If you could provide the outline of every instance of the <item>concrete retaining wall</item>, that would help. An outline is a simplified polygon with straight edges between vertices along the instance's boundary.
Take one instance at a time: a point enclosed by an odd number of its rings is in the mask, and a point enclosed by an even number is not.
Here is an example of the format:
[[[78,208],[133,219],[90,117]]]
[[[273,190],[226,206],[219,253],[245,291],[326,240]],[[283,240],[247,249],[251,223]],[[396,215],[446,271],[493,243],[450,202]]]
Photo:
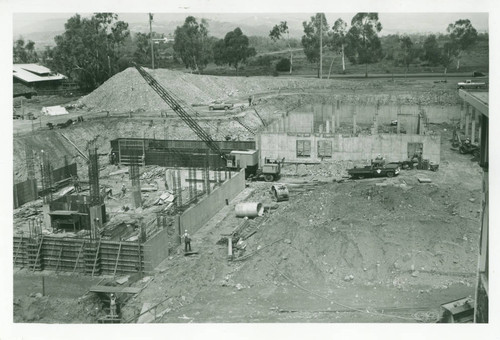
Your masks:
[[[175,223],[175,225],[169,226],[161,231],[157,234],[144,243],[144,253],[145,271],[152,271],[157,266],[166,258],[170,255],[174,248],[180,244],[180,240],[178,227],[178,223]]]
[[[180,229],[182,232],[187,229],[189,233],[193,234],[195,232],[200,228],[221,209],[226,205],[226,200],[230,201],[240,193],[245,187],[245,173],[243,168],[242,170],[233,176],[214,190],[209,195],[205,197],[196,205],[185,211],[180,217]]]
[[[427,135],[383,134],[367,136],[351,137],[344,137],[340,135],[284,133],[262,133],[257,140],[261,148],[261,162],[267,157],[280,159],[284,157],[286,162],[311,163],[333,160],[367,160],[375,158],[379,154],[383,155],[388,162],[397,161],[402,161],[408,159],[408,143],[423,143],[423,158],[439,164],[440,162],[440,143],[441,139],[440,135]],[[322,158],[318,156],[318,141],[331,141],[332,145],[332,153],[331,158]],[[310,141],[311,150],[310,157],[297,157],[297,140],[304,141]]]
[[[324,130],[328,120],[331,127],[334,120],[337,127],[339,123],[346,124],[352,124],[353,120],[353,112],[356,112],[356,120],[357,124],[372,124],[374,117],[377,112],[376,105],[358,105],[342,103],[337,110],[336,104],[319,104],[306,106],[289,113],[287,117],[282,120],[275,122],[268,127],[267,131],[282,132],[319,132],[319,125],[323,125]],[[461,114],[461,107],[459,104],[455,105],[438,105],[435,104],[431,105],[401,105],[401,113],[405,115],[418,115],[421,108],[425,113],[430,121],[427,122],[437,124],[459,119]],[[398,105],[394,104],[385,104],[379,106],[378,113],[378,124],[390,124],[391,121],[398,119]]]
[[[144,259],[146,271],[151,271],[170,255],[174,248],[179,245],[181,241],[180,237],[186,228],[190,234],[193,234],[207,222],[221,209],[226,205],[226,200],[230,201],[242,191],[245,187],[245,172],[242,170],[237,173],[233,172],[231,178],[229,178],[221,185],[216,187],[210,194],[202,199],[195,205],[191,207],[178,217],[177,221],[171,226],[164,229],[144,243]]]

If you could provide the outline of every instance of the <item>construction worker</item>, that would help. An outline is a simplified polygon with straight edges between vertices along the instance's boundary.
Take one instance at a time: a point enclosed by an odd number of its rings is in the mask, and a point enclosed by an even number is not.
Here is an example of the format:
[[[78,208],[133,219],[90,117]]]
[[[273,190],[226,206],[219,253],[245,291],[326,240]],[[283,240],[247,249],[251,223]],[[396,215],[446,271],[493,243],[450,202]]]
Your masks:
[[[373,160],[373,164],[379,166],[383,166],[385,162],[384,158],[380,155],[382,154],[378,154],[374,161]]]
[[[116,304],[116,298],[115,294],[111,293],[110,298],[110,315],[112,318],[116,318],[117,317]]]
[[[80,186],[78,176],[75,176],[71,175],[71,180],[72,178],[73,185],[75,189],[75,192],[78,193],[80,192]]]
[[[184,237],[185,251],[186,252],[191,251],[191,243],[190,245],[191,240],[190,235],[189,235],[187,230],[185,230],[185,232],[182,237],[183,239]]]
[[[122,183],[121,192],[122,192],[122,196],[125,196],[126,192],[126,188],[124,183]]]

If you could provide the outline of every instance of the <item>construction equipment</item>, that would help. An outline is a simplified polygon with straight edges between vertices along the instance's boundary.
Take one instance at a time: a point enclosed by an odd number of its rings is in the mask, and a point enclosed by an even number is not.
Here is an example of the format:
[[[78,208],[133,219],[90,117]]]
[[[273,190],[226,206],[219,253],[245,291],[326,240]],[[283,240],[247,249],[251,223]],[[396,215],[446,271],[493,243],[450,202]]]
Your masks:
[[[478,144],[472,143],[470,139],[468,137],[463,141],[459,134],[457,129],[455,128],[453,132],[452,145],[454,148],[458,148],[459,153],[464,154],[472,154],[477,159],[480,155],[480,148]]]
[[[238,151],[234,150],[230,154],[226,156],[227,168],[232,170],[245,169],[245,178],[256,179],[263,178],[265,181],[270,182],[279,178],[281,170],[281,162],[275,159],[265,158],[262,167],[259,167],[259,155],[257,150]]]
[[[474,300],[469,297],[464,298],[449,302],[441,305],[441,318],[438,323],[472,323],[474,315]]]
[[[271,187],[271,191],[273,195],[273,198],[278,202],[284,201],[288,201],[289,199],[289,193],[288,189],[285,185],[280,183],[276,183]]]
[[[229,154],[223,153],[216,142],[212,138],[191,116],[181,104],[147,72],[140,66],[134,63],[135,67],[147,83],[192,130],[202,141],[204,141],[210,150],[222,158],[226,160],[226,166],[228,170],[232,170],[245,169],[245,177],[257,179],[262,177],[269,182],[279,178],[281,170],[281,163],[275,160],[265,158],[263,166],[259,167],[259,155],[258,150],[237,151],[233,151]],[[194,115],[198,115],[195,111]]]

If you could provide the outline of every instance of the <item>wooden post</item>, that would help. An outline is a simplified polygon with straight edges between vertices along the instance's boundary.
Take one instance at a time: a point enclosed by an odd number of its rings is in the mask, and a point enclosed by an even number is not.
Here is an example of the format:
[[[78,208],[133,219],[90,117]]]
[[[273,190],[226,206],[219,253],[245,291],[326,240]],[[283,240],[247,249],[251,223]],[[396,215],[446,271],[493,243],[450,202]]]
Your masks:
[[[233,255],[232,244],[232,236],[228,236],[228,259],[232,259]]]
[[[45,296],[45,276],[42,276],[42,296]]]

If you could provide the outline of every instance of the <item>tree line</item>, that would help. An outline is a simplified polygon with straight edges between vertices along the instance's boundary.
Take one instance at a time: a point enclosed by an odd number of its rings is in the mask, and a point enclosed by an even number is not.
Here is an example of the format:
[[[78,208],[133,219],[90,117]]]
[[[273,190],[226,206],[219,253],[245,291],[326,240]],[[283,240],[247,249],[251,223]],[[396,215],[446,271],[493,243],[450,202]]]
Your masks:
[[[345,58],[353,64],[365,65],[365,77],[368,73],[368,65],[379,61],[385,57],[389,57],[397,63],[405,64],[407,71],[411,63],[416,59],[427,62],[431,66],[442,65],[446,74],[451,62],[456,61],[458,70],[460,67],[460,59],[464,52],[472,48],[478,39],[478,32],[472,25],[469,19],[461,19],[449,24],[446,30],[447,34],[443,38],[444,42],[440,44],[435,34],[428,35],[423,42],[414,42],[409,35],[396,36],[398,47],[396,54],[388,55],[384,53],[379,35],[383,28],[382,24],[379,20],[378,13],[356,13],[351,20],[350,25],[339,17],[330,28],[324,13],[317,13],[308,20],[303,22],[304,34],[301,41],[307,60],[312,63],[320,63],[320,40],[322,49],[328,49],[340,56],[343,73],[346,69]],[[287,22],[283,21],[273,27],[269,34],[274,41],[285,38],[289,40]],[[290,47],[290,63],[289,72],[292,73],[293,55]],[[335,59],[335,57],[330,63],[330,72]]]
[[[153,53],[155,60],[178,62],[193,72],[200,73],[211,63],[221,66],[226,65],[233,68],[237,74],[243,64],[256,55],[256,49],[251,43],[262,43],[262,37],[247,37],[239,27],[229,32],[221,40],[209,35],[209,24],[204,18],[199,21],[193,16],[186,17],[184,23],[176,28],[172,39],[166,39],[165,34],[151,33],[135,33],[132,37],[127,23],[118,19],[118,15],[113,13],[96,13],[87,19],[76,14],[67,20],[63,34],[54,37],[55,45],[37,53],[33,41],[25,41],[21,38],[14,42],[13,51],[14,63],[40,63],[75,80],[83,88],[92,89],[97,87],[112,76],[130,66],[132,61],[144,66],[151,66],[151,41],[154,41]],[[474,46],[478,38],[478,33],[467,18],[449,24],[446,35],[427,35],[424,40],[415,41],[410,35],[385,36],[384,40],[390,43],[388,50],[384,51],[379,34],[383,28],[377,13],[356,13],[349,24],[340,18],[330,27],[324,13],[317,13],[308,20],[303,22],[303,35],[299,42],[295,39],[290,38],[287,21],[282,21],[271,28],[268,38],[277,45],[283,42],[289,52],[289,57],[280,59],[276,66],[276,70],[293,72],[293,50],[301,46],[308,61],[316,65],[319,73],[320,51],[332,51],[335,55],[327,65],[329,75],[335,60],[341,64],[343,73],[346,73],[346,58],[352,65],[365,65],[365,77],[368,73],[368,65],[386,59],[405,66],[407,71],[411,63],[417,59],[425,62],[432,66],[442,65],[446,73],[452,62],[456,61],[458,70],[463,53]],[[268,63],[270,58],[258,57]]]

